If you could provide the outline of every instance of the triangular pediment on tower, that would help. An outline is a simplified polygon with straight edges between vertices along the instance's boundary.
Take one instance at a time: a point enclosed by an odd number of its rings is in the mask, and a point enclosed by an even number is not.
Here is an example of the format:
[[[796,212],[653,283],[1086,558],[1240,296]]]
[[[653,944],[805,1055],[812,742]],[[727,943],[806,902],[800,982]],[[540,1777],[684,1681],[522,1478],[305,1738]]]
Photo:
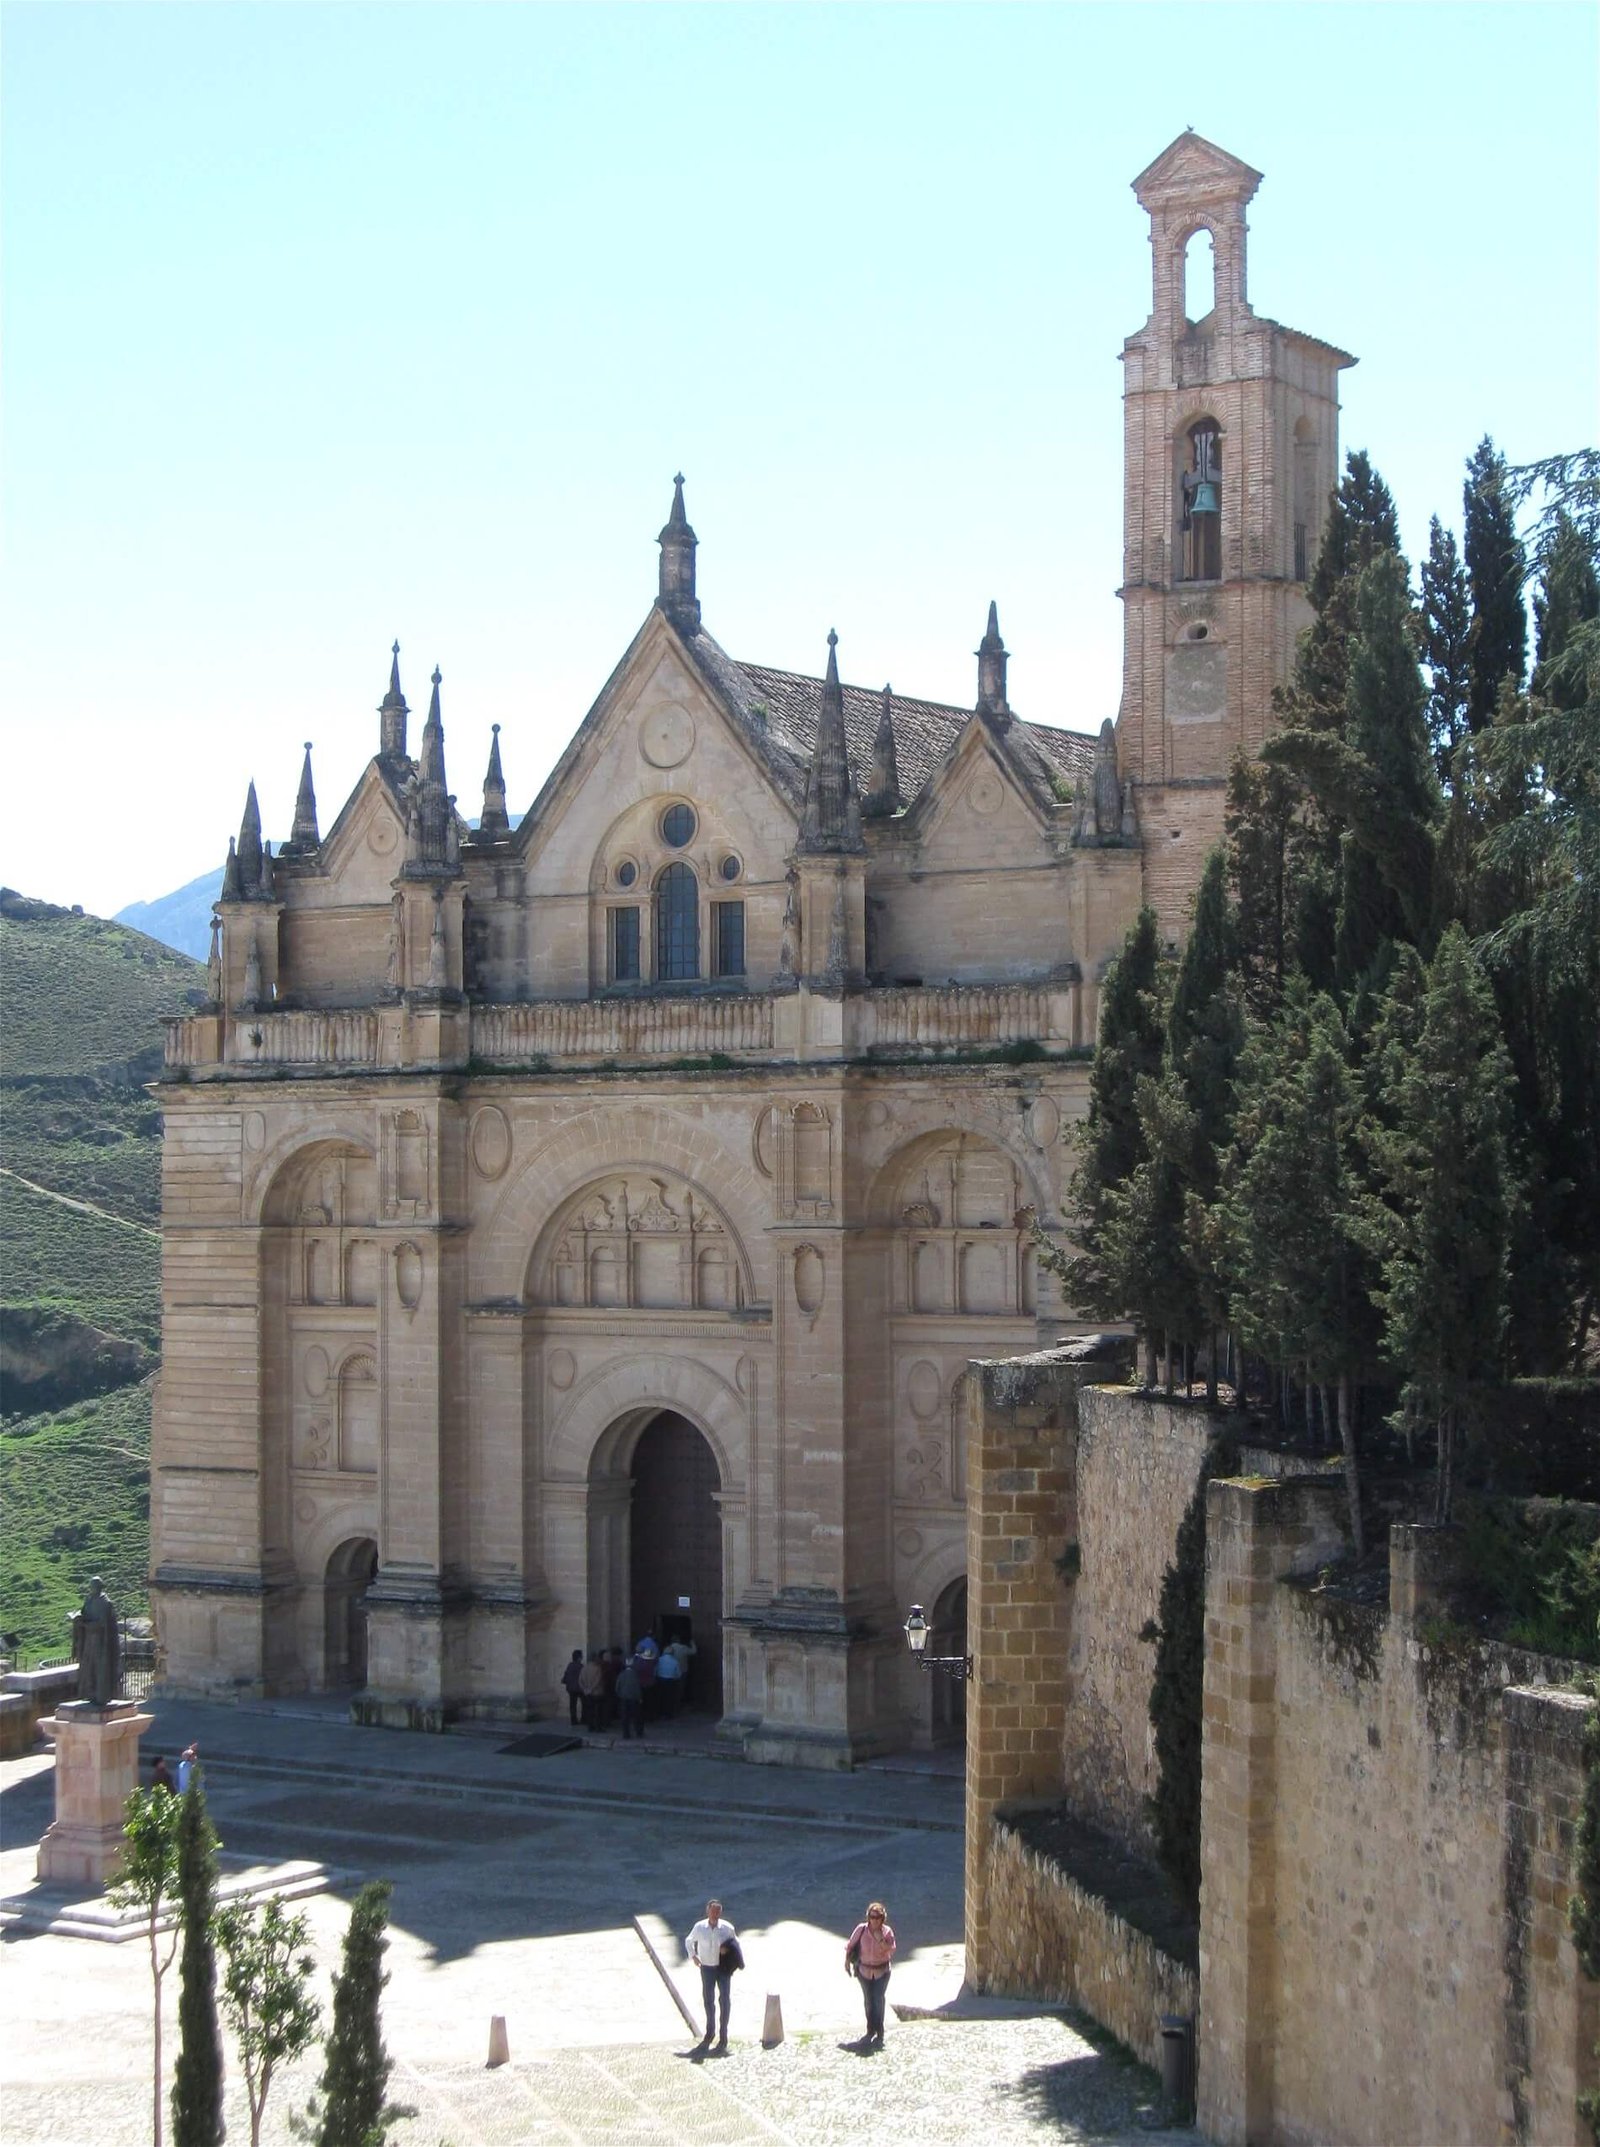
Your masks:
[[[1151,213],[1192,198],[1222,197],[1249,201],[1263,180],[1261,173],[1190,129],[1178,137],[1131,183],[1138,202]]]
[[[333,883],[341,902],[350,904],[387,903],[405,853],[405,813],[401,793],[401,768],[376,756],[367,765],[313,859],[296,863],[296,877]]]

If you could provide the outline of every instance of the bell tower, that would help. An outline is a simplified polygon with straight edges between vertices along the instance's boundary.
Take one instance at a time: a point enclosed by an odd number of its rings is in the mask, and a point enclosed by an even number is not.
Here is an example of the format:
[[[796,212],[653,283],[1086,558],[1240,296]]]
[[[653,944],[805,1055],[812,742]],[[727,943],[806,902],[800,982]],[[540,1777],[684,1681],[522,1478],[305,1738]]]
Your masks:
[[[1247,298],[1247,209],[1263,175],[1191,131],[1180,136],[1132,184],[1150,219],[1154,292],[1150,319],[1124,344],[1124,664],[1117,737],[1120,774],[1134,786],[1145,857],[1144,890],[1170,940],[1181,938],[1207,852],[1220,837],[1226,779],[1236,752],[1258,750],[1272,725],[1272,690],[1287,678],[1299,634],[1311,617],[1305,591],[1338,467],[1338,374],[1354,361],[1346,352],[1255,314]]]

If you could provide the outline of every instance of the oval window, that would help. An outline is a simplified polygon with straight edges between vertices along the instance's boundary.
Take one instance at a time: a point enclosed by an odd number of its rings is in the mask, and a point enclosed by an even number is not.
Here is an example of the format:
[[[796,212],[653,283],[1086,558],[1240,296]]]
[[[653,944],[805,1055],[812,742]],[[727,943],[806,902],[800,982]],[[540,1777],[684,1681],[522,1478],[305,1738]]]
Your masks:
[[[687,804],[677,803],[668,807],[661,818],[660,827],[662,838],[671,848],[682,848],[692,840],[696,831],[697,821],[693,811]]]
[[[726,882],[736,881],[740,876],[742,868],[738,856],[729,855],[723,859],[720,869],[722,879]]]
[[[630,860],[625,860],[617,865],[615,872],[616,883],[623,888],[631,888],[637,877],[637,866]]]

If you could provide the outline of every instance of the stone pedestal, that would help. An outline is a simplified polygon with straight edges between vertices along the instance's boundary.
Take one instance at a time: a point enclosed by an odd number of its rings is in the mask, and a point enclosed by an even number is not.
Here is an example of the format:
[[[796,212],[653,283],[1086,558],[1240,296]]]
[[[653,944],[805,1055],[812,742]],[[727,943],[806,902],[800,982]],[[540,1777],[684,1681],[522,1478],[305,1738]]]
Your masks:
[[[135,1701],[115,1699],[102,1708],[81,1700],[66,1703],[38,1726],[55,1741],[55,1818],[40,1842],[36,1873],[40,1880],[101,1890],[116,1878],[120,1866],[125,1802],[137,1783],[139,1739],[155,1717],[139,1712]]]

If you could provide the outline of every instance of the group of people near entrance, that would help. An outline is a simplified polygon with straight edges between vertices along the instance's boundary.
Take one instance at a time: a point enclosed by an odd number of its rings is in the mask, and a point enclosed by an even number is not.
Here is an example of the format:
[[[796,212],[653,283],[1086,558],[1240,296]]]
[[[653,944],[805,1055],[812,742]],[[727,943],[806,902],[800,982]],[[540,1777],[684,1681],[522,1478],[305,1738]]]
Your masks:
[[[735,1927],[722,1916],[722,1903],[714,1898],[707,1903],[705,1915],[685,1937],[686,1954],[700,1969],[706,2030],[695,2054],[727,2053],[732,1976],[745,1965]],[[859,1979],[867,2027],[863,2040],[867,2048],[883,2047],[886,1995],[897,1941],[883,1902],[872,1901],[845,1943],[844,1962],[846,1973]]]
[[[560,1679],[568,1696],[570,1726],[600,1733],[620,1725],[622,1738],[643,1737],[645,1721],[675,1719],[687,1689],[696,1648],[694,1642],[676,1638],[663,1645],[647,1634],[627,1656],[618,1644],[586,1655],[582,1649],[574,1649]]]

